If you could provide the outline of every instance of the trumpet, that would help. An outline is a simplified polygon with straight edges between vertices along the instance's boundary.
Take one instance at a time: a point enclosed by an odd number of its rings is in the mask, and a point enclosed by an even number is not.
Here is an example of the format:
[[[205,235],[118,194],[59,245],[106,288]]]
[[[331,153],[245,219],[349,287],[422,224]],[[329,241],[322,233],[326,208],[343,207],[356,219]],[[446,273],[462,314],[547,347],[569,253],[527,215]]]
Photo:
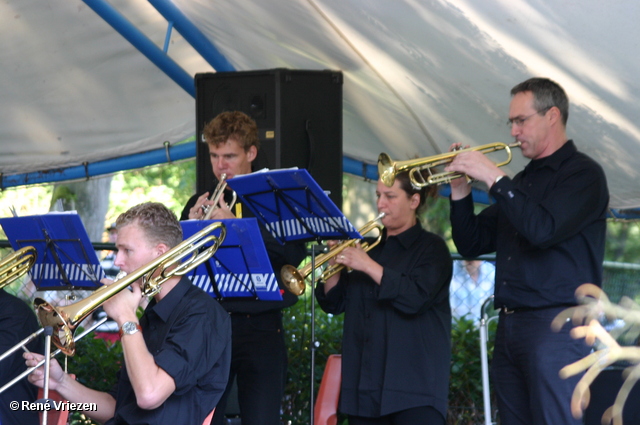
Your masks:
[[[315,270],[310,263],[299,270],[291,265],[286,265],[281,268],[281,276],[284,286],[292,293],[299,296],[303,294],[306,288],[305,283],[306,278]],[[355,246],[361,239],[352,239],[343,241],[335,245],[326,253],[318,255],[315,260],[315,268],[319,267],[349,247]],[[367,223],[358,230],[360,234],[364,235],[378,229],[378,238],[370,244],[366,242],[361,243],[361,247],[367,252],[380,243],[382,236],[382,226],[376,222],[384,217],[385,213],[380,213],[377,217]],[[326,280],[332,276],[340,272],[345,266],[341,264],[335,264],[327,267],[320,276],[319,280]],[[312,279],[314,282],[319,279]]]
[[[213,212],[219,208],[219,202],[220,198],[224,196],[224,192],[227,186],[226,180],[227,174],[223,173],[217,186],[209,199],[211,201],[213,201],[213,205],[207,207],[203,206],[204,211],[203,220],[209,220]],[[235,203],[237,199],[237,194],[233,191],[232,193],[233,198],[231,202],[228,206],[228,208],[232,208]]]
[[[29,271],[36,261],[37,255],[36,249],[32,246],[25,246],[5,257],[0,262],[0,288],[2,288]]]
[[[41,298],[35,298],[34,303],[35,309],[40,322],[43,327],[51,326],[53,330],[52,341],[66,355],[73,356],[75,352],[73,332],[80,322],[106,301],[142,277],[141,287],[143,295],[151,297],[160,292],[162,284],[174,276],[182,276],[210,258],[217,250],[226,236],[226,226],[220,222],[214,222],[200,231],[147,264],[130,273],[125,277],[100,288],[87,298],[68,306],[56,308]],[[210,241],[211,246],[201,251],[200,248]],[[220,228],[220,236],[211,235],[211,233]],[[181,263],[179,262],[188,255],[192,255]]]
[[[500,150],[504,150],[508,156],[504,161],[494,164],[499,167],[509,164],[512,158],[511,148],[520,147],[521,143],[517,142],[512,144],[507,144],[498,142],[465,149],[458,150],[437,155],[426,157],[402,161],[392,161],[388,154],[384,153],[380,154],[378,160],[378,171],[380,178],[385,185],[389,187],[393,186],[396,175],[402,172],[408,171],[410,180],[413,186],[417,188],[448,183],[452,180],[465,176],[464,174],[456,172],[448,172],[432,173],[431,168],[451,163],[456,156],[462,152],[475,151],[479,151],[486,154]],[[426,168],[430,175],[426,178],[420,172]]]

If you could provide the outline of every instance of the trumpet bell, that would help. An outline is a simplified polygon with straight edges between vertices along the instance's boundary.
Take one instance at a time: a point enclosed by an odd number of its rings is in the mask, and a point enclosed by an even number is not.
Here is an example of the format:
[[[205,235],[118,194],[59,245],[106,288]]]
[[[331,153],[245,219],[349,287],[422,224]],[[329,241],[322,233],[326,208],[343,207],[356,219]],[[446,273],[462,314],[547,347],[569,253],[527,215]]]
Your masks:
[[[284,265],[281,270],[281,277],[285,286],[289,291],[295,295],[300,296],[305,292],[306,286],[304,280],[304,278],[298,270],[294,266],[290,265]]]
[[[380,180],[388,187],[393,186],[397,172],[396,173],[396,168],[394,163],[388,154],[384,153],[380,153],[378,160],[378,172]]]
[[[350,240],[345,240],[335,245],[327,252],[317,256],[314,263],[310,263],[300,269],[296,269],[293,265],[286,265],[281,268],[281,278],[285,287],[293,294],[299,296],[303,294],[306,288],[305,281],[315,270],[312,265],[318,268],[339,254],[348,247],[355,246],[361,239],[352,239]],[[370,244],[364,242],[361,246],[366,252],[380,243],[382,236],[382,226],[377,223],[378,220],[384,217],[385,213],[380,213],[377,217],[367,223],[359,229],[359,233],[364,235],[376,230],[379,232],[376,240]],[[320,279],[324,281],[341,271],[345,267],[341,264],[335,264],[327,267],[321,274]],[[311,282],[316,281],[315,275]]]

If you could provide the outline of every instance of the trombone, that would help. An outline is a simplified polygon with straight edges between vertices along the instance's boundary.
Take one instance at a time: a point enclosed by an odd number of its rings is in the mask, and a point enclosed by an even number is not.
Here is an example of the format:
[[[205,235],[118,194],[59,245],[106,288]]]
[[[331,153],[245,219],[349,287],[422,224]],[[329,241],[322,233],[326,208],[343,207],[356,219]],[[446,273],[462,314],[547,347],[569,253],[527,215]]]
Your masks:
[[[495,164],[496,166],[501,167],[511,162],[512,156],[511,148],[520,147],[521,143],[517,142],[510,144],[500,143],[498,142],[454,151],[427,157],[420,158],[402,161],[393,161],[386,152],[380,154],[378,160],[378,171],[380,178],[385,185],[389,187],[393,186],[396,175],[402,172],[408,171],[410,180],[413,186],[417,188],[421,188],[432,185],[439,185],[464,176],[465,175],[454,171],[448,172],[432,173],[431,168],[451,163],[456,156],[462,152],[477,151],[486,154],[500,150],[505,150],[507,157],[504,161]],[[425,169],[429,170],[429,176],[425,178],[420,172]]]
[[[42,359],[39,363],[32,367],[26,370],[22,373],[6,384],[0,388],[0,395],[6,390],[41,366],[45,364],[46,359]],[[87,329],[75,337],[75,341],[78,341],[88,334],[92,332],[107,321],[108,317],[104,317],[93,324]],[[57,350],[50,354],[50,358],[53,358],[63,351],[58,348]],[[42,328],[38,332],[38,334],[45,330]],[[16,347],[21,348],[21,345],[17,345]]]
[[[224,196],[224,192],[227,186],[226,180],[227,174],[223,173],[217,186],[209,199],[211,201],[213,201],[213,205],[206,207],[203,206],[204,210],[203,220],[209,220],[213,212],[219,208],[219,202],[220,198]],[[237,199],[237,195],[235,191],[232,191],[233,198],[231,202],[228,206],[229,209],[231,209],[235,203]]]
[[[2,288],[29,271],[36,261],[37,255],[36,249],[32,246],[25,246],[5,257],[0,262],[0,288]]]
[[[286,265],[281,268],[281,276],[284,286],[292,293],[298,296],[302,295],[306,290],[305,282],[306,278],[313,272],[312,262],[298,270],[293,265]],[[361,239],[352,239],[343,241],[335,245],[326,253],[318,255],[315,260],[315,268],[319,267],[340,253],[345,249],[356,245]],[[366,242],[361,243],[361,247],[367,252],[380,243],[382,236],[382,226],[376,221],[384,217],[385,213],[380,213],[377,217],[371,220],[357,231],[362,235],[367,234],[374,230],[378,230],[379,233],[377,239],[370,244]],[[315,279],[312,281],[321,280],[325,281],[332,276],[340,272],[345,266],[341,264],[335,264],[329,266],[324,270],[319,279]]]
[[[160,292],[162,284],[174,276],[182,276],[210,258],[217,250],[226,236],[226,226],[220,222],[214,222],[154,260],[132,272],[125,277],[109,285],[101,287],[88,297],[71,305],[56,308],[41,298],[35,298],[34,304],[37,315],[43,327],[51,326],[53,330],[52,341],[65,355],[74,356],[75,350],[73,332],[80,322],[106,301],[142,277],[141,287],[143,295],[151,297]],[[200,248],[210,241],[211,246],[200,252]],[[220,228],[220,236],[211,235],[211,233]],[[182,258],[191,255],[188,259],[181,263]]]

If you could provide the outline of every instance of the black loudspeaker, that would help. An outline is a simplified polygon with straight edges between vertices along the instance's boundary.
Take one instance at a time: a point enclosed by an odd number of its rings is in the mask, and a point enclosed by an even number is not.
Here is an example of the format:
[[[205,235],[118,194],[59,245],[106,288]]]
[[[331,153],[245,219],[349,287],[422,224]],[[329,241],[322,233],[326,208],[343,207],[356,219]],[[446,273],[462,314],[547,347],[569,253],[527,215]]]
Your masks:
[[[342,206],[342,91],[343,77],[341,72],[326,70],[317,71],[305,70],[274,69],[270,70],[208,73],[195,74],[196,94],[196,148],[197,189],[199,193],[209,190],[212,185],[213,175],[209,158],[208,146],[202,140],[202,131],[206,123],[223,111],[239,110],[253,118],[257,123],[260,141],[259,153],[253,165],[255,170],[266,168],[272,169],[296,167],[307,169],[323,190],[330,192],[330,197],[340,210]]]

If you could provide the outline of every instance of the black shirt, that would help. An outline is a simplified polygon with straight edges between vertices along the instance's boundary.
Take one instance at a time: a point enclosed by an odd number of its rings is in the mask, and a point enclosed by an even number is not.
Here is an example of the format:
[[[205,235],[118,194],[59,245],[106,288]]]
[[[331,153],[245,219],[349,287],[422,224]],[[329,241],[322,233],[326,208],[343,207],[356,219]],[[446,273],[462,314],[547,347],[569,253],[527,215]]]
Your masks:
[[[383,242],[369,251],[369,256],[384,267],[381,284],[377,285],[368,275],[362,272],[342,273],[338,284],[325,295],[323,283],[319,283],[315,293],[322,310],[332,314],[345,313],[342,352],[342,379],[339,409],[342,413],[368,417],[377,417],[418,406],[433,406],[446,418],[451,349],[450,343],[451,317],[449,302],[449,286],[452,275],[452,261],[446,243],[438,236],[423,230],[419,223],[399,235],[387,237],[383,231]]]
[[[574,293],[579,285],[588,282],[601,286],[606,226],[606,213],[609,197],[605,175],[601,167],[588,156],[578,151],[571,140],[550,156],[532,161],[511,180],[505,176],[489,190],[496,202],[477,215],[473,214],[473,202],[471,196],[451,203],[452,236],[460,254],[467,258],[496,251],[495,307],[534,308],[576,304]]]
[[[0,353],[4,353],[40,328],[35,313],[24,301],[0,289]],[[16,410],[10,409],[9,403],[13,401],[25,401],[34,402],[37,398],[38,388],[31,384],[25,377],[0,395],[0,422],[4,425],[35,425],[40,423],[38,412],[20,409]],[[0,386],[3,386],[27,369],[24,358],[22,356],[24,350],[20,349],[0,363]],[[31,352],[44,353],[44,341],[41,335],[26,346]]]
[[[225,299],[219,300],[227,312],[234,313],[259,314],[267,312],[276,312],[297,302],[299,298],[284,288],[280,274],[281,270],[284,265],[292,265],[296,268],[306,256],[306,249],[304,243],[300,242],[290,242],[283,245],[278,242],[264,226],[262,222],[258,221],[261,234],[265,244],[265,247],[283,297],[283,301],[269,301],[250,299]],[[189,220],[189,211],[195,204],[201,193],[193,196],[189,199],[181,214],[180,220]],[[255,217],[251,210],[241,203],[239,198],[236,204],[241,206],[243,218]],[[231,191],[225,191],[225,200],[228,204],[231,200]],[[209,190],[209,194],[213,193],[217,183],[216,181],[211,190]],[[231,208],[234,212],[236,207]]]
[[[228,315],[217,302],[200,289],[192,285],[188,278],[184,277],[160,302],[151,301],[140,321],[145,342],[149,351],[153,355],[155,363],[174,379],[176,388],[174,393],[158,408],[150,410],[139,409],[125,366],[119,371],[118,382],[111,393],[116,400],[115,416],[105,425],[136,424],[174,425],[181,424],[201,424],[205,418],[218,403],[227,385],[231,355],[231,322]]]

